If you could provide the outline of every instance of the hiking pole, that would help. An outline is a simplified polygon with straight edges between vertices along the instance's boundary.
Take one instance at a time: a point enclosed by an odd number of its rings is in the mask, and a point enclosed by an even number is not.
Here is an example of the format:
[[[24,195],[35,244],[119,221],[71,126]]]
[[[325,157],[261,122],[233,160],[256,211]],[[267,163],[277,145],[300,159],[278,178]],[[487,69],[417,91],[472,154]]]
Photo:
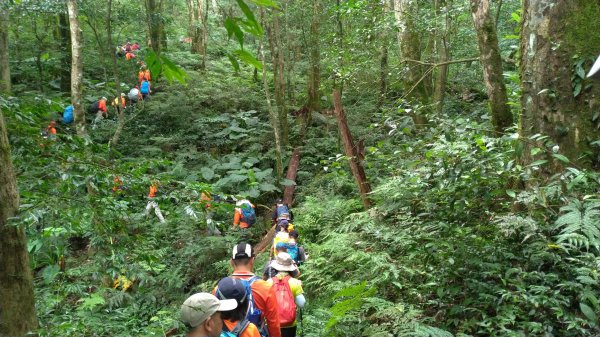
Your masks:
[[[303,319],[303,310],[301,307],[299,311],[300,325],[300,337],[304,337]]]

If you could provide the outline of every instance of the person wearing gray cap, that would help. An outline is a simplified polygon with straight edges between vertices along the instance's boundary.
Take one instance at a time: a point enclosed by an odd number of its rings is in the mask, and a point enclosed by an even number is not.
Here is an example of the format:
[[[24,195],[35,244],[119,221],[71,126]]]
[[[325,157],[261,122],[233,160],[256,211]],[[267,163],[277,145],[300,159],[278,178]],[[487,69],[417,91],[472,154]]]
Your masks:
[[[223,321],[221,317],[221,312],[231,311],[237,308],[237,301],[233,299],[220,300],[210,293],[196,293],[188,298],[181,307],[181,319],[188,329],[186,337],[219,337],[223,328]]]

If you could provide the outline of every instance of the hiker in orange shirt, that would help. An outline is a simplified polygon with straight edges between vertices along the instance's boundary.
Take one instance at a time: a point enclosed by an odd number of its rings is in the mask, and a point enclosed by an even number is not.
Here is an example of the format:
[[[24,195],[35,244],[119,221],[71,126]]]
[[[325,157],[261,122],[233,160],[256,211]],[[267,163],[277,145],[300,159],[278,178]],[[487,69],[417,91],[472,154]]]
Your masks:
[[[140,67],[140,71],[138,73],[138,81],[141,87],[142,82],[145,81],[151,81],[151,74],[150,72],[145,65],[143,65]]]
[[[249,307],[246,315],[246,319],[256,325],[260,331],[265,331],[265,324],[268,331],[268,336],[273,337],[281,337],[281,333],[280,326],[277,301],[274,290],[267,282],[258,277],[253,273],[254,267],[254,256],[251,245],[246,243],[241,243],[233,247],[232,258],[230,262],[234,270],[230,278],[242,280],[247,291],[248,295],[252,297],[249,303]]]
[[[53,140],[55,141],[57,138],[57,132],[55,127],[56,125],[56,121],[52,120],[49,124],[46,130],[47,132],[48,139]]]
[[[236,202],[236,206],[234,215],[233,226],[234,228],[238,226],[243,229],[246,229],[252,226],[256,221],[255,207],[248,199],[243,199]]]
[[[123,93],[121,93],[120,96],[116,97],[111,103],[111,105],[115,107],[117,114],[120,114],[121,110],[126,108],[126,101],[125,96],[127,96]]]
[[[157,181],[154,181],[151,185],[149,189],[148,199],[149,199],[148,203],[145,210],[145,216],[149,215],[150,209],[153,208],[157,217],[159,218],[160,222],[164,223],[165,221],[158,204],[155,200],[156,196],[156,194],[158,191],[157,187],[158,183]]]

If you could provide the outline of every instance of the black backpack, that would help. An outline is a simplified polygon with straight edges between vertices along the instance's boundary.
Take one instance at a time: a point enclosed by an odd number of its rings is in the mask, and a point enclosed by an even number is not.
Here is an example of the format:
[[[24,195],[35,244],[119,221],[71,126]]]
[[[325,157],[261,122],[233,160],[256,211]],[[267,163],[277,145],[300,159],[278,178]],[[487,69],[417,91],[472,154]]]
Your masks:
[[[88,112],[91,113],[97,113],[99,110],[99,101],[97,101],[91,105],[90,106],[88,109]]]

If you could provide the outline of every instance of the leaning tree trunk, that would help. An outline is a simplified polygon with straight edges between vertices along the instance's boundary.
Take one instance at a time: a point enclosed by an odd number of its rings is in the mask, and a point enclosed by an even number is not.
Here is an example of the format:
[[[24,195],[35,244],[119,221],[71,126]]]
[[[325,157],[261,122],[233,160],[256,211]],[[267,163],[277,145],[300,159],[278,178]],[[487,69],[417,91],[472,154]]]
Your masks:
[[[343,109],[341,98],[341,94],[339,90],[335,89],[333,92],[333,97],[334,109],[336,116],[341,137],[343,142],[346,155],[348,157],[351,170],[359,189],[359,193],[365,209],[370,209],[371,201],[368,195],[371,191],[371,188],[369,184],[363,167],[358,156],[346,118],[345,112]]]
[[[83,67],[82,42],[82,37],[78,15],[77,0],[67,0],[67,4],[69,16],[71,39],[72,58],[71,69],[71,92],[72,104],[74,108],[74,117],[76,129],[79,136],[86,136],[85,121],[85,113],[82,101],[82,89]]]
[[[71,77],[70,71],[71,63],[71,51],[69,25],[69,21],[67,13],[61,12],[58,16],[59,43],[61,55],[60,70],[60,87],[62,92],[69,92],[71,87],[70,77]]]
[[[11,77],[9,61],[8,31],[8,10],[0,7],[0,93],[11,93]],[[7,1],[2,1],[2,5],[7,5]]]
[[[495,132],[499,134],[512,125],[513,121],[503,77],[502,63],[494,19],[490,11],[490,5],[489,0],[471,0],[471,10],[477,37],[480,54],[480,60],[482,65],[485,85],[488,94],[492,118],[492,122]]]
[[[414,61],[421,61],[421,43],[419,34],[413,18],[416,17],[418,8],[416,0],[394,0],[394,12],[397,26],[399,27],[397,35],[400,52],[405,65],[405,73],[403,77],[404,95],[407,99],[414,101],[415,100],[421,103],[426,103],[430,100],[424,80],[425,74],[422,69],[422,66]],[[412,116],[414,122],[417,127],[421,127],[427,123],[426,117],[417,111]]]
[[[597,55],[600,42],[600,35],[594,33],[600,31],[600,2],[586,0],[554,1],[524,0],[523,7],[520,54],[522,93],[521,102],[522,106],[520,132],[523,137],[528,137],[539,133],[550,137],[550,142],[559,146],[559,151],[571,160],[587,166],[597,158],[597,150],[589,144],[598,138],[597,121],[593,116],[599,110],[600,84],[582,79],[586,71],[577,68],[577,63]],[[526,163],[538,159],[532,157],[529,148],[531,144],[527,143],[523,154]],[[574,60],[576,54],[579,58]]]
[[[23,225],[9,224],[9,220],[17,215],[19,204],[19,195],[14,170],[12,164],[7,132],[2,111],[0,110],[0,249],[0,336],[23,336],[37,328],[33,287],[33,281],[28,259],[27,242]]]

